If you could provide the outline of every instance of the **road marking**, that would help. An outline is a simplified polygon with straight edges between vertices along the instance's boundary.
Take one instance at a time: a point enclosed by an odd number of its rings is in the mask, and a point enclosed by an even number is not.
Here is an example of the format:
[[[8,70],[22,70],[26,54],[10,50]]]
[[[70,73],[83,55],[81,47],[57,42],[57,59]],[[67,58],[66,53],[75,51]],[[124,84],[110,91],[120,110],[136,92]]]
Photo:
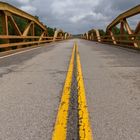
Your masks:
[[[86,99],[86,95],[85,90],[83,77],[81,65],[80,60],[80,56],[78,52],[78,46],[76,43],[76,52],[77,58],[76,56],[77,60],[77,73],[78,89],[78,101],[79,117],[79,136],[80,138],[78,139],[83,140],[93,140],[92,132],[91,127],[89,120],[89,116],[87,106]]]
[[[14,53],[4,56],[1,56],[0,59],[6,58],[12,56],[19,54],[20,54],[34,50],[41,48],[42,47],[37,47],[35,48],[26,50]]]
[[[63,90],[61,101],[59,107],[57,116],[55,125],[53,133],[52,140],[64,140],[66,139],[67,125],[68,116],[69,102],[71,86],[72,78],[74,63],[75,47],[74,45],[72,52],[72,54],[68,70],[67,75],[65,82],[65,84]]]
[[[0,56],[0,59],[7,58],[7,57],[13,56],[18,54],[21,54],[26,52],[32,51],[32,50],[35,50],[43,47],[42,46],[44,46],[45,44],[42,44],[42,45],[40,44],[41,46],[38,47],[37,45],[36,46],[34,46],[35,48],[29,48],[28,46],[27,50],[23,50],[23,51],[22,50],[19,50],[19,52],[13,52],[13,53],[4,56]],[[50,44],[50,46],[53,45],[56,43],[54,42]],[[30,46],[33,47],[33,46]],[[58,44],[58,42],[57,43]],[[17,51],[18,51],[18,50]],[[4,52],[3,52],[4,53]],[[5,52],[6,53],[6,52]],[[8,53],[8,52],[7,53]],[[9,53],[10,53],[10,52]]]
[[[52,138],[52,140],[66,140],[67,136],[67,132],[68,120],[69,107],[71,94],[71,89],[73,74],[74,68],[74,64],[75,54],[76,56],[77,77],[76,78],[77,82],[78,100],[77,98],[78,106],[78,124],[79,140],[93,140],[92,132],[91,127],[89,120],[89,116],[87,106],[86,99],[86,95],[85,91],[83,78],[81,66],[80,60],[80,56],[78,52],[78,47],[77,43],[75,43],[73,49],[71,58],[68,71],[63,90],[61,101],[59,107],[57,116],[53,133]]]

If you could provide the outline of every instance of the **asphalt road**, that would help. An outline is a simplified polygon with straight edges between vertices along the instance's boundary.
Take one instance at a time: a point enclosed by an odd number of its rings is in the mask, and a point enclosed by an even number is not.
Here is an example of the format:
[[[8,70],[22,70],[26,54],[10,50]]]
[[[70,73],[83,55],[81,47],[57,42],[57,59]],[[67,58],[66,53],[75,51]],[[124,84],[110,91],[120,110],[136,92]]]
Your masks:
[[[68,43],[66,42],[50,45],[48,44],[44,47],[38,49],[13,56],[1,59],[0,60],[0,140],[51,140],[52,132],[54,125],[57,113],[58,107],[62,92],[63,84],[65,80],[66,74],[70,59],[73,45],[73,41],[69,41]]]
[[[97,43],[91,42],[89,41],[79,40],[79,52],[80,52],[82,68],[84,77],[85,85],[87,96],[88,107],[89,111],[93,134],[94,140],[140,140],[140,53],[135,53],[137,52],[131,50]]]
[[[52,44],[47,44],[43,47],[30,51],[18,54],[4,58],[0,58],[0,140],[50,140],[51,138],[54,125],[65,79],[71,55],[74,40],[70,40]],[[140,140],[140,53],[131,50],[97,43],[83,40],[77,40],[78,44],[82,67],[87,99],[88,109],[90,117],[90,121],[92,128],[94,140]]]

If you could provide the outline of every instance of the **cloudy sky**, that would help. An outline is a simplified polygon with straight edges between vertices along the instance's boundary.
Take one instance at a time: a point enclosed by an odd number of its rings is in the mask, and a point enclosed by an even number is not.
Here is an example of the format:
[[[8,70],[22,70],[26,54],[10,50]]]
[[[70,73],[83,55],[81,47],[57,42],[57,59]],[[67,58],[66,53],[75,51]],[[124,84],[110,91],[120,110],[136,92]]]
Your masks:
[[[140,4],[140,0],[0,0],[1,1],[7,2],[31,14],[39,16],[41,21],[48,26],[53,27],[55,27],[63,29],[65,31],[73,33],[71,34],[83,33],[91,29],[92,28],[96,28],[105,29],[108,24],[118,15],[124,11],[131,8],[136,5]],[[134,21],[130,20],[131,25],[134,26],[139,18],[138,16],[132,20]]]

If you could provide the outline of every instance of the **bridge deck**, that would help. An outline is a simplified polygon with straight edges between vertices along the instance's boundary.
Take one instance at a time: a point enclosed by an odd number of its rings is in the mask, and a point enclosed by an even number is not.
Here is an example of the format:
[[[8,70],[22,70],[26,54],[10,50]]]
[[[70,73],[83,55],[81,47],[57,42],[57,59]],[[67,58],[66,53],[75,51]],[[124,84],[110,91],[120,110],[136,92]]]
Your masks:
[[[51,139],[57,115],[63,88],[71,56],[74,40],[70,40],[57,43],[48,44],[36,49],[1,58],[0,59],[0,139],[5,140],[13,140],[17,139],[24,140],[47,140]],[[135,51],[118,47],[111,46],[83,40],[77,40],[81,62],[84,81],[90,122],[94,140],[139,140],[140,134],[140,60],[140,54]]]

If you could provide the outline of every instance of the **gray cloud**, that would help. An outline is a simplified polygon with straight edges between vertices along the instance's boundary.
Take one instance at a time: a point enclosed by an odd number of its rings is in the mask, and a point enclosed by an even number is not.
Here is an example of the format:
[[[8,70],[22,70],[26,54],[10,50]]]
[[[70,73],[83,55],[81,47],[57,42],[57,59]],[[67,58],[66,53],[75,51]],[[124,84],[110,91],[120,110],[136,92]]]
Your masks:
[[[41,21],[48,26],[53,27],[61,28],[65,31],[73,33],[73,34],[86,32],[88,30],[92,28],[100,28],[105,29],[108,24],[118,15],[124,11],[138,4],[139,4],[139,0],[115,0],[117,1],[111,0],[77,0],[79,1],[73,0],[3,0],[1,1],[7,2],[33,15],[37,15],[39,16]],[[133,21],[129,21],[133,28],[138,21],[139,17],[133,19]]]

